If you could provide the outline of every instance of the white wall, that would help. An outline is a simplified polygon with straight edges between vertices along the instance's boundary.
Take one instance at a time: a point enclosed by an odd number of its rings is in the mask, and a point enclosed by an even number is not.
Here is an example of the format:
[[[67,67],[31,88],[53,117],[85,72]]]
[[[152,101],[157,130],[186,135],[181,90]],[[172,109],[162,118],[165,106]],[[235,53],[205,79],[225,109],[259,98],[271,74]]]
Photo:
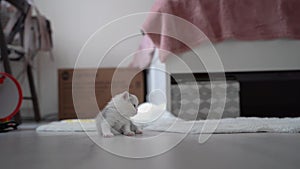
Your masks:
[[[155,0],[130,0],[128,1],[112,0],[37,0],[35,1],[42,14],[51,20],[53,31],[54,46],[53,53],[55,60],[53,61],[45,54],[41,54],[38,59],[38,90],[42,115],[58,112],[58,94],[57,69],[62,68],[73,68],[77,57],[81,48],[89,37],[98,29],[102,26],[120,17],[139,12],[148,12],[153,4]],[[129,39],[114,48],[110,55],[109,59],[105,59],[105,67],[113,67],[117,66],[118,62],[128,55],[128,54],[137,49],[140,37]],[[105,44],[94,45],[94,49],[90,52],[97,61],[99,60],[99,56],[104,53],[106,49],[100,48]],[[138,19],[134,25],[128,25],[120,28],[120,31],[127,28],[134,29],[133,31],[138,32],[140,31],[140,27],[144,19]],[[105,40],[109,42],[116,38],[115,33],[110,33],[105,36]],[[93,63],[93,59],[89,59],[84,67],[94,67]],[[94,50],[102,53],[95,54]],[[115,30],[117,34],[119,30]]]

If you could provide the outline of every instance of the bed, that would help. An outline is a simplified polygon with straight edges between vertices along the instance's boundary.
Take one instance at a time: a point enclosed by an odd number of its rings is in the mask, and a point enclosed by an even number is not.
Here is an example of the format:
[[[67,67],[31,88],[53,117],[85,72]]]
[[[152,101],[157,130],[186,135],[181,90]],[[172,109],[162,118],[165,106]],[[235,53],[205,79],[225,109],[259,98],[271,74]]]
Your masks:
[[[300,45],[299,37],[300,27],[296,19],[298,9],[300,5],[298,1],[279,0],[275,2],[268,0],[258,1],[244,0],[240,1],[232,0],[225,1],[221,0],[210,1],[206,0],[178,1],[163,1],[157,0],[154,5],[142,28],[145,35],[144,39],[140,46],[140,50],[147,50],[151,51],[154,47],[156,52],[150,52],[146,55],[136,55],[130,66],[149,69],[149,86],[148,93],[159,90],[165,95],[168,110],[172,112],[172,94],[171,90],[172,86],[172,78],[177,75],[198,74],[202,75],[209,73],[211,81],[215,74],[223,73],[223,80],[229,77],[225,74],[233,75],[228,79],[240,80],[236,74],[252,74],[246,79],[250,79],[254,76],[262,77],[265,76],[265,79],[277,79],[273,88],[272,93],[278,91],[277,85],[285,83],[286,89],[295,89],[295,91],[286,91],[286,93],[296,93],[297,97],[291,96],[294,98],[298,97],[300,93],[294,85],[299,83],[299,79],[294,79],[290,77],[297,77],[300,69],[300,58],[298,52]],[[284,102],[285,105],[292,104],[296,107],[296,99]],[[263,92],[263,89],[259,89],[258,92]],[[161,79],[157,83],[155,79]],[[158,59],[164,63],[159,63]],[[241,90],[246,89],[241,86]],[[291,114],[299,113],[296,111]],[[257,85],[261,83],[260,79]],[[283,107],[278,109],[282,111]]]

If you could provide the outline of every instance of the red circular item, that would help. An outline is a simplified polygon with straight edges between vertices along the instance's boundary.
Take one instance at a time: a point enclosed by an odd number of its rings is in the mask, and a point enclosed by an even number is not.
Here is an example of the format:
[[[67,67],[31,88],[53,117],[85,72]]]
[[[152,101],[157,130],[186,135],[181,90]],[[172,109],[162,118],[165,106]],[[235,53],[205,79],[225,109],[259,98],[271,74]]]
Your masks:
[[[17,105],[13,111],[14,112],[12,112],[8,115],[5,117],[1,117],[0,115],[0,121],[7,121],[13,118],[13,116],[17,114],[18,113],[21,106],[22,101],[23,99],[22,90],[20,85],[16,79],[11,75],[7,73],[1,72],[0,73],[0,85],[4,84],[5,80],[9,80],[8,79],[12,80],[16,87],[18,91],[18,96],[19,96]],[[0,97],[2,97],[4,96],[1,96],[1,92],[0,95]],[[1,76],[2,74],[2,78]]]

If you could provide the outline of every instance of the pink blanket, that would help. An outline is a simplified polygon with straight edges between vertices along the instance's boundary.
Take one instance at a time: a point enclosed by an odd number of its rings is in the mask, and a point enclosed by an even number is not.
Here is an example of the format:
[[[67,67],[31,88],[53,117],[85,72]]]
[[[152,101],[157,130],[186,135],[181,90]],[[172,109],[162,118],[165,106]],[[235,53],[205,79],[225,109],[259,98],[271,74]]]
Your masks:
[[[143,26],[143,30],[146,35],[139,49],[146,49],[151,50],[154,46],[160,49],[168,51],[177,54],[189,50],[189,47],[195,47],[208,38],[211,42],[219,42],[227,39],[250,40],[265,40],[277,38],[289,38],[300,39],[300,0],[157,0],[154,5],[151,11],[157,13],[150,14]],[[151,52],[141,52],[135,56],[131,66],[143,68],[147,67],[151,61]],[[176,19],[161,13],[165,13],[181,17]],[[167,54],[162,54],[160,57],[161,61],[165,61]],[[199,33],[195,28],[199,28],[204,34]],[[168,36],[177,37],[178,41]],[[186,23],[180,20],[182,18],[187,21]],[[196,26],[191,28],[190,23]],[[150,37],[152,42],[148,42]]]

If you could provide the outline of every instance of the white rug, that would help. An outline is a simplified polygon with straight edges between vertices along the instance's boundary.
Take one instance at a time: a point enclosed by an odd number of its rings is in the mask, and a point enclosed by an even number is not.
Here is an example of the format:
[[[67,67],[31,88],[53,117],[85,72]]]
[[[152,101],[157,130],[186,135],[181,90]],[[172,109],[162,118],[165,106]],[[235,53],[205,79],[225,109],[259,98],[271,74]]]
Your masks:
[[[190,121],[186,121],[179,119],[175,117],[170,113],[165,111],[158,119],[152,122],[147,123],[143,123],[144,130],[160,131],[180,133],[187,133],[187,132],[195,134],[200,133],[250,133],[261,132],[284,133],[296,133],[300,132],[300,118],[233,118],[217,120],[208,120]],[[39,132],[73,132],[96,131],[95,123],[93,119],[87,120],[66,120],[57,122],[53,122],[49,124],[40,126],[36,130]]]
[[[260,132],[283,133],[296,133],[300,132],[300,118],[227,118],[229,119],[213,120],[186,121],[181,120],[175,123],[172,121],[164,121],[160,120],[146,127],[147,130],[162,131],[170,132],[183,133],[189,132],[194,134],[203,133],[252,133]]]

